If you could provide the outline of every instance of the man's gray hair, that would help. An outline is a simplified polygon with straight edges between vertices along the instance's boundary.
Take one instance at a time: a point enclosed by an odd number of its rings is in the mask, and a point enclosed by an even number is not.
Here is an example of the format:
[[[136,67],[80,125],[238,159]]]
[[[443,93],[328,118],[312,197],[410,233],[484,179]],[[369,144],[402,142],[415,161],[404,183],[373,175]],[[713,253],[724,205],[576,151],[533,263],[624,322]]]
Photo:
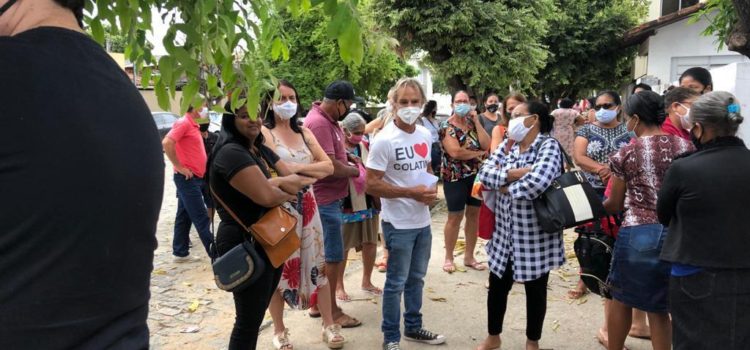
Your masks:
[[[690,110],[689,120],[694,123],[699,123],[706,128],[713,130],[719,136],[734,136],[744,119],[740,112],[740,104],[736,97],[729,92],[719,91],[705,93],[693,103]]]

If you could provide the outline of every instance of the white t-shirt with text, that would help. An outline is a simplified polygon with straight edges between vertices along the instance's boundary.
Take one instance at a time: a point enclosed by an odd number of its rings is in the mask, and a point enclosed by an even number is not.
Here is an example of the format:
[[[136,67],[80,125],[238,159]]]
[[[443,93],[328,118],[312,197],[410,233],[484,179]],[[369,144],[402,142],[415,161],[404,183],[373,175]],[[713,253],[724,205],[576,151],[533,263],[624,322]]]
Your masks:
[[[407,133],[391,123],[381,130],[371,145],[367,163],[367,167],[375,170],[384,172],[384,181],[395,186],[408,188],[417,186],[420,182],[421,173],[427,172],[431,161],[431,137],[429,132],[425,127],[418,125],[413,133]],[[428,206],[410,198],[381,198],[382,206],[381,216],[382,220],[391,224],[397,229],[414,229],[423,228],[430,225],[431,219]]]

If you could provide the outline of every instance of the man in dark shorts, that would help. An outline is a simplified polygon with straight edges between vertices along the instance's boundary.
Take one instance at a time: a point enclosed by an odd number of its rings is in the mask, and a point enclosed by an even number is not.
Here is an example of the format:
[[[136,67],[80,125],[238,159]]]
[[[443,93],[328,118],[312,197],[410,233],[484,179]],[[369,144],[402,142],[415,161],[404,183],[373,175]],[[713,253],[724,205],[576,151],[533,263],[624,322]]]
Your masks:
[[[164,162],[155,123],[142,97],[123,71],[105,51],[81,30],[84,0],[0,0],[0,119],[8,132],[0,141],[0,193],[3,199],[0,216],[0,349],[146,349],[150,346],[147,319],[149,303],[149,283],[156,245],[155,232],[163,194]]]

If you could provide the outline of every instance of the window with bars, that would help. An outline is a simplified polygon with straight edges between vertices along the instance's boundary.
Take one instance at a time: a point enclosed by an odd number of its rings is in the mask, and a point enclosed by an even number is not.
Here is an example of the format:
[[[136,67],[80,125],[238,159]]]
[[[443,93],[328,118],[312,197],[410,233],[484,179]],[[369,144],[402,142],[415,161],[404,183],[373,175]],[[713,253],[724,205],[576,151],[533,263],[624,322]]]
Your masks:
[[[687,7],[693,6],[699,2],[699,0],[662,0],[661,15],[664,16],[678,11]]]

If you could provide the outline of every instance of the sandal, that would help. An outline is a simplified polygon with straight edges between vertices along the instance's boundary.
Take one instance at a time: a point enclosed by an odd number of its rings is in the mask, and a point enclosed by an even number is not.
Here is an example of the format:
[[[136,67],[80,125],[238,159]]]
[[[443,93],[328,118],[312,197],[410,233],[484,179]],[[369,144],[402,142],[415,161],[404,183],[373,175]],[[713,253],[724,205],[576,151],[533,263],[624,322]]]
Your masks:
[[[452,261],[446,260],[442,268],[444,272],[451,274],[456,271],[456,269],[454,264]]]
[[[293,350],[293,346],[289,340],[289,329],[285,329],[281,334],[274,334],[272,342],[276,350]]]
[[[464,262],[464,266],[475,270],[478,271],[483,271],[487,269],[487,267],[481,263],[475,260],[473,263],[470,263],[468,264]]]
[[[339,349],[343,347],[345,342],[345,338],[341,334],[341,326],[337,324],[333,324],[324,328],[322,332],[322,338],[323,342],[327,345],[329,349]]]
[[[382,289],[381,289],[377,287],[373,286],[371,287],[366,287],[368,288],[363,287],[360,289],[364,292],[370,294],[374,296],[381,296],[383,293]]]
[[[341,326],[341,328],[354,328],[359,326],[363,323],[357,319],[345,314],[335,320],[335,323]]]
[[[382,273],[385,273],[387,270],[387,262],[385,261],[381,261],[376,264],[376,266],[378,271]]]
[[[568,290],[567,295],[569,299],[579,299],[589,293],[588,289],[581,290],[576,288],[577,289],[572,289]]]

